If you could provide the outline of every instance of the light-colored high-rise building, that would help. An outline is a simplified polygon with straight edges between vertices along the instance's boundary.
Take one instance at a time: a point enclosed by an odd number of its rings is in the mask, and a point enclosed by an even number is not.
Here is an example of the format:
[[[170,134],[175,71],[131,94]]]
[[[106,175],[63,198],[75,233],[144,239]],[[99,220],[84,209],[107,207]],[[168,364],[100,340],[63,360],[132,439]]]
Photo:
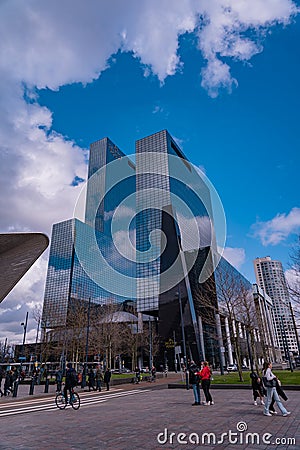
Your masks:
[[[275,329],[278,337],[278,343],[283,355],[287,357],[289,352],[293,352],[293,354],[298,354],[297,336],[293,319],[293,313],[291,305],[287,286],[281,262],[272,260],[269,256],[259,258],[254,259],[254,266],[256,279],[258,286],[273,300],[273,317]]]

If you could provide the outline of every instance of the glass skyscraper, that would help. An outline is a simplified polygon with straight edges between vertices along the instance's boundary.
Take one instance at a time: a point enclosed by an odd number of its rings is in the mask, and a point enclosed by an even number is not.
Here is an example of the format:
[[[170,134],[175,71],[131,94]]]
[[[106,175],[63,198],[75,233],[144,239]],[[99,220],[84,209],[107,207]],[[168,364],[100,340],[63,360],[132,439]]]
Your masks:
[[[256,258],[254,261],[254,269],[258,286],[265,291],[268,296],[272,299],[274,307],[274,324],[277,334],[279,342],[279,345],[283,355],[287,358],[289,352],[298,353],[298,339],[297,332],[293,317],[293,311],[290,300],[287,286],[281,261],[272,260],[269,256],[261,258]]]
[[[112,215],[123,199],[135,191],[135,166],[107,137],[91,144],[86,195],[85,222],[74,218],[53,225],[44,300],[42,320],[43,328],[47,329],[65,326],[68,322],[68,316],[72,301],[90,302],[102,305],[108,302],[124,302],[132,297],[115,294],[117,279],[113,273],[124,275],[128,283],[127,292],[135,293],[136,289],[135,283],[136,269],[135,263],[119,252],[115,244],[116,240],[112,233],[111,226]],[[113,170],[110,164],[123,157],[126,175],[125,179],[108,188],[110,175]],[[100,265],[97,256],[100,255],[114,271]],[[122,240],[123,252],[126,256],[126,240]],[[105,286],[99,281],[99,271],[105,282]],[[122,286],[118,286],[117,292],[122,292]],[[110,290],[104,288],[111,285],[114,289]]]

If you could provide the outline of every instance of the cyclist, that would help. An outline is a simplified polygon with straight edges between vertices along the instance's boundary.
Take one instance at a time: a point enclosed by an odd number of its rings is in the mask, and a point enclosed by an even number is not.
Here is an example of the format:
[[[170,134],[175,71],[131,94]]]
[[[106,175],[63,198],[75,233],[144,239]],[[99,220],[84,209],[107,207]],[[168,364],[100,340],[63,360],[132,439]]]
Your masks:
[[[75,370],[72,366],[72,363],[70,362],[68,363],[67,364],[65,382],[64,393],[65,401],[67,404],[68,394],[68,390],[70,394],[70,399],[72,394],[72,390],[77,384],[77,375]]]

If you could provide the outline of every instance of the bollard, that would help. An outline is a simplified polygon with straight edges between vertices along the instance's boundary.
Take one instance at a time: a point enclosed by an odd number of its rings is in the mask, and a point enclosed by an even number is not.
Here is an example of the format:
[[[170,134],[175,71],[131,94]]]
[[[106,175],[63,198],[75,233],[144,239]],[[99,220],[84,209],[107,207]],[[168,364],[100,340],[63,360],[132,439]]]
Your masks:
[[[29,395],[33,395],[34,391],[35,379],[34,376],[31,381],[29,393]]]
[[[13,397],[17,397],[18,385],[19,384],[18,381],[16,381],[14,382],[13,391]]]
[[[49,380],[47,377],[45,381],[45,386],[44,393],[48,393],[49,389]]]

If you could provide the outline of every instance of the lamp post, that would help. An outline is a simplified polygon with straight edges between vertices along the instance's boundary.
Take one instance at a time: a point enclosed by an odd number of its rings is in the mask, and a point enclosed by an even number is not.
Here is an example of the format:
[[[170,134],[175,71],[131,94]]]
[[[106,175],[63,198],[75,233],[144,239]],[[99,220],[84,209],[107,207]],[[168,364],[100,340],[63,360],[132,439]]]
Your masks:
[[[90,320],[90,314],[91,298],[89,298],[88,305],[87,324],[86,340],[85,357],[85,364],[83,373],[82,386],[85,387],[86,385],[86,380],[88,361],[88,356],[89,338]]]
[[[40,319],[39,317],[37,327],[37,331],[35,345],[35,353],[36,361],[38,360],[37,355],[37,347],[38,339],[40,324]]]
[[[27,327],[28,319],[28,312],[27,310],[25,322],[26,323],[22,322],[21,324],[24,328],[23,340],[21,354],[22,352],[22,357],[24,357],[24,348],[26,336]]]
[[[153,364],[153,359],[152,336],[152,323],[149,315],[149,372],[151,373],[152,368]]]
[[[187,365],[186,345],[185,336],[184,326],[183,319],[182,303],[180,286],[179,284],[178,292],[175,294],[178,296],[179,302],[180,314],[181,324],[181,328],[183,345],[184,363],[185,367],[186,383],[186,388],[188,391],[189,387]]]

